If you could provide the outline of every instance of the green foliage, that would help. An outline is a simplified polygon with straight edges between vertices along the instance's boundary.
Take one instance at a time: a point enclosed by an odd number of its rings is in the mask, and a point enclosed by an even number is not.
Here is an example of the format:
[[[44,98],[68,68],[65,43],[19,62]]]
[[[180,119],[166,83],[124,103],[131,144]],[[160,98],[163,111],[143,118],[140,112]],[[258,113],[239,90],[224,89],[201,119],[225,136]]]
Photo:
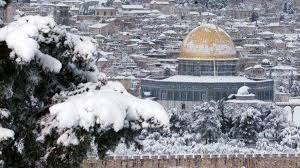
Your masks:
[[[2,151],[2,155],[0,155],[0,160],[4,160],[4,167],[78,167],[86,156],[87,152],[90,147],[91,140],[95,137],[100,146],[99,153],[101,156],[105,156],[106,151],[116,145],[120,138],[129,134],[129,130],[124,130],[117,133],[110,129],[107,133],[100,134],[96,131],[87,131],[80,128],[76,128],[76,134],[80,141],[79,145],[63,146],[57,143],[58,133],[54,132],[47,136],[43,142],[37,141],[41,127],[39,122],[43,117],[49,113],[49,108],[53,103],[51,98],[57,93],[61,91],[69,91],[79,84],[87,82],[85,77],[74,73],[70,66],[70,62],[80,70],[86,72],[94,71],[91,62],[81,59],[74,60],[74,49],[63,44],[66,40],[66,34],[62,32],[62,34],[56,34],[50,31],[49,34],[44,34],[44,38],[51,38],[50,35],[54,35],[59,39],[55,42],[46,43],[39,42],[41,52],[52,56],[59,60],[62,64],[62,68],[59,73],[55,73],[46,71],[34,60],[27,64],[19,64],[13,59],[9,55],[11,51],[8,47],[5,42],[0,42],[0,108],[8,109],[11,113],[10,118],[6,121],[0,119],[0,126],[13,130],[15,133],[14,140],[0,141],[0,151]]]

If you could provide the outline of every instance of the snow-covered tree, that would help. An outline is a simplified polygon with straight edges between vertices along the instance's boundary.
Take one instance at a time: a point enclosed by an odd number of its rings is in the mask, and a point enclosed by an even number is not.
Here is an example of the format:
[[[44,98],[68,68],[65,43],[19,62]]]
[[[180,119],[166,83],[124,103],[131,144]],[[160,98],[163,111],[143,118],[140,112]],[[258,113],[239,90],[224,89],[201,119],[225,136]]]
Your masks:
[[[12,130],[5,128],[8,124],[10,121],[10,112],[6,109],[0,109],[0,167],[3,166],[4,163],[2,159],[3,159],[2,153],[4,149],[5,152],[5,147],[10,143],[12,142],[14,136],[14,132]]]
[[[280,135],[285,128],[289,126],[288,121],[283,109],[273,104],[269,104],[271,105],[263,105],[258,107],[258,108],[261,112],[262,116],[262,131],[260,134],[261,137],[270,140],[279,142],[281,139],[280,140]]]
[[[0,0],[0,8],[5,6],[11,1],[8,0]]]
[[[98,71],[95,64],[96,43],[92,38],[82,37],[69,33],[57,25],[52,18],[36,16],[25,16],[0,29],[0,107],[9,111],[9,122],[0,119],[0,128],[9,132],[7,136],[13,140],[6,143],[0,142],[0,146],[3,150],[0,160],[3,160],[6,167],[50,167],[77,167],[90,149],[92,143],[96,143],[100,157],[105,155],[107,151],[115,146],[122,137],[129,138],[143,128],[168,126],[168,116],[158,103],[147,100],[141,100],[129,94],[120,83],[106,81],[106,76]]]
[[[222,128],[225,127],[223,133],[227,134],[226,133],[231,126],[230,133],[230,137],[239,139],[245,142],[250,144],[254,144],[258,139],[263,139],[274,142],[280,142],[282,137],[280,135],[282,132],[289,124],[283,109],[279,107],[274,104],[259,104],[239,105],[239,106],[232,104],[230,105],[228,104],[225,109],[224,116],[222,116]],[[227,122],[224,122],[224,117]]]
[[[260,131],[262,126],[261,119],[261,112],[256,109],[252,107],[251,107],[242,111],[240,115],[236,116],[233,120],[233,126],[230,132],[230,136],[235,139],[238,139],[246,143],[247,144],[255,144],[258,138],[258,134]]]
[[[285,1],[283,8],[283,12],[289,14],[293,14],[294,13],[293,2],[291,1],[287,1],[286,3]]]
[[[252,104],[237,104],[231,103],[225,105],[225,108],[221,112],[221,116],[222,132],[225,134],[230,133],[231,138],[244,139],[240,137],[246,136],[245,137],[246,140],[247,133],[252,135],[253,139],[255,143],[255,139],[261,139],[263,138],[267,140],[280,142],[280,135],[284,128],[288,127],[288,122],[283,108],[279,107],[272,103]],[[247,132],[243,136],[243,131]],[[252,129],[249,131],[243,129]],[[242,131],[240,129],[244,130]]]
[[[287,127],[282,131],[281,135],[280,135],[282,140],[280,141],[281,145],[283,145],[293,148],[298,148],[300,144],[299,141],[300,143],[300,133],[299,128],[298,128],[294,126],[291,126]]]
[[[215,102],[210,102],[212,103],[205,102],[199,106],[195,107],[195,109],[192,113],[192,117],[195,118],[195,122],[191,123],[191,127],[194,128],[198,128],[194,130],[199,132],[203,140],[205,140],[205,144],[209,143],[216,142],[219,137],[220,137],[221,131],[220,117],[220,112],[218,108],[218,104]]]
[[[187,133],[190,134],[197,134],[201,135],[201,138],[199,138],[199,142],[202,141],[206,143],[211,143],[217,141],[221,134],[220,114],[220,110],[218,109],[218,105],[216,102],[212,101],[210,102],[205,102],[199,106],[195,106],[194,109],[187,112],[185,111],[172,110],[171,113],[171,120],[170,118],[171,126],[171,131],[181,134]]]
[[[290,89],[290,92],[291,96],[300,96],[300,82],[298,81],[293,81],[293,83]]]
[[[285,141],[294,140],[298,137],[294,133],[293,138],[285,139],[289,137],[285,130],[290,127],[288,123],[283,109],[271,103],[253,104],[241,104],[222,102],[204,102],[204,104],[195,106],[192,110],[184,111],[173,109],[169,111],[171,117],[170,122],[170,132],[163,132],[155,130],[144,129],[141,134],[134,138],[141,144],[143,144],[143,147],[139,147],[133,144],[123,143],[118,144],[117,148],[109,154],[124,154],[128,155],[147,154],[197,154],[201,153],[206,154],[226,154],[249,153],[274,153],[283,152],[285,153],[294,152],[298,149],[293,149],[291,145],[286,145]],[[222,131],[213,143],[206,143],[206,136],[208,131],[217,130],[212,132],[219,132],[220,128]],[[206,117],[207,121],[203,121]]]

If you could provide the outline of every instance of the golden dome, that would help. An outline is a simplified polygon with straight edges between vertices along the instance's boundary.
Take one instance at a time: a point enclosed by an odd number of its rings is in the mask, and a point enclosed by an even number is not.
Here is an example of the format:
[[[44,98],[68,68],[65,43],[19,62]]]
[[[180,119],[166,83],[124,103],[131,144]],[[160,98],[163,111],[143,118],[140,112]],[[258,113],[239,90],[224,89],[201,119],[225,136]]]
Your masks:
[[[234,44],[229,35],[222,29],[214,25],[208,24],[203,24],[198,27],[192,30],[187,36],[184,40],[181,46],[180,53],[180,59],[185,60],[234,60],[238,59],[236,55],[236,52]]]

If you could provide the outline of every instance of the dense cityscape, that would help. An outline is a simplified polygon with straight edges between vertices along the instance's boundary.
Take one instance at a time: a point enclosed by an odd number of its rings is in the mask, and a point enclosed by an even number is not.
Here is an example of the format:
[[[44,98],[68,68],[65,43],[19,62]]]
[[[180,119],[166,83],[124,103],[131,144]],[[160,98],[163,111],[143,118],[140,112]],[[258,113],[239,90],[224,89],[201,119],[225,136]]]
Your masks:
[[[233,155],[279,154],[298,155],[300,148],[300,0],[110,0],[38,0],[4,1],[0,0],[0,167],[78,167],[88,160],[97,161],[110,157],[130,157],[147,155],[152,156],[194,155]],[[175,165],[155,165],[143,167],[201,167],[199,162],[182,166],[177,160]],[[240,162],[239,166],[226,166],[231,167],[261,167]],[[285,162],[280,167],[288,167]],[[136,162],[131,167],[138,167]],[[299,167],[298,163],[292,167]]]

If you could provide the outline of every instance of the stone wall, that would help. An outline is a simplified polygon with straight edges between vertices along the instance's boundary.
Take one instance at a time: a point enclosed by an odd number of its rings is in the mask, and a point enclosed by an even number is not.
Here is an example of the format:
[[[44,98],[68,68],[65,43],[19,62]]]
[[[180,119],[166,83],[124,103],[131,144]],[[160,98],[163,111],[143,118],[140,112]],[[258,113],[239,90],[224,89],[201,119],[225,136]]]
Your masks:
[[[300,155],[294,154],[270,154],[257,154],[253,155],[185,155],[163,156],[138,156],[126,157],[128,156],[120,157],[108,157],[103,160],[85,160],[82,165],[82,168],[105,168],[103,167],[113,168],[175,168],[225,168],[223,167],[230,168],[293,168],[300,167]]]

